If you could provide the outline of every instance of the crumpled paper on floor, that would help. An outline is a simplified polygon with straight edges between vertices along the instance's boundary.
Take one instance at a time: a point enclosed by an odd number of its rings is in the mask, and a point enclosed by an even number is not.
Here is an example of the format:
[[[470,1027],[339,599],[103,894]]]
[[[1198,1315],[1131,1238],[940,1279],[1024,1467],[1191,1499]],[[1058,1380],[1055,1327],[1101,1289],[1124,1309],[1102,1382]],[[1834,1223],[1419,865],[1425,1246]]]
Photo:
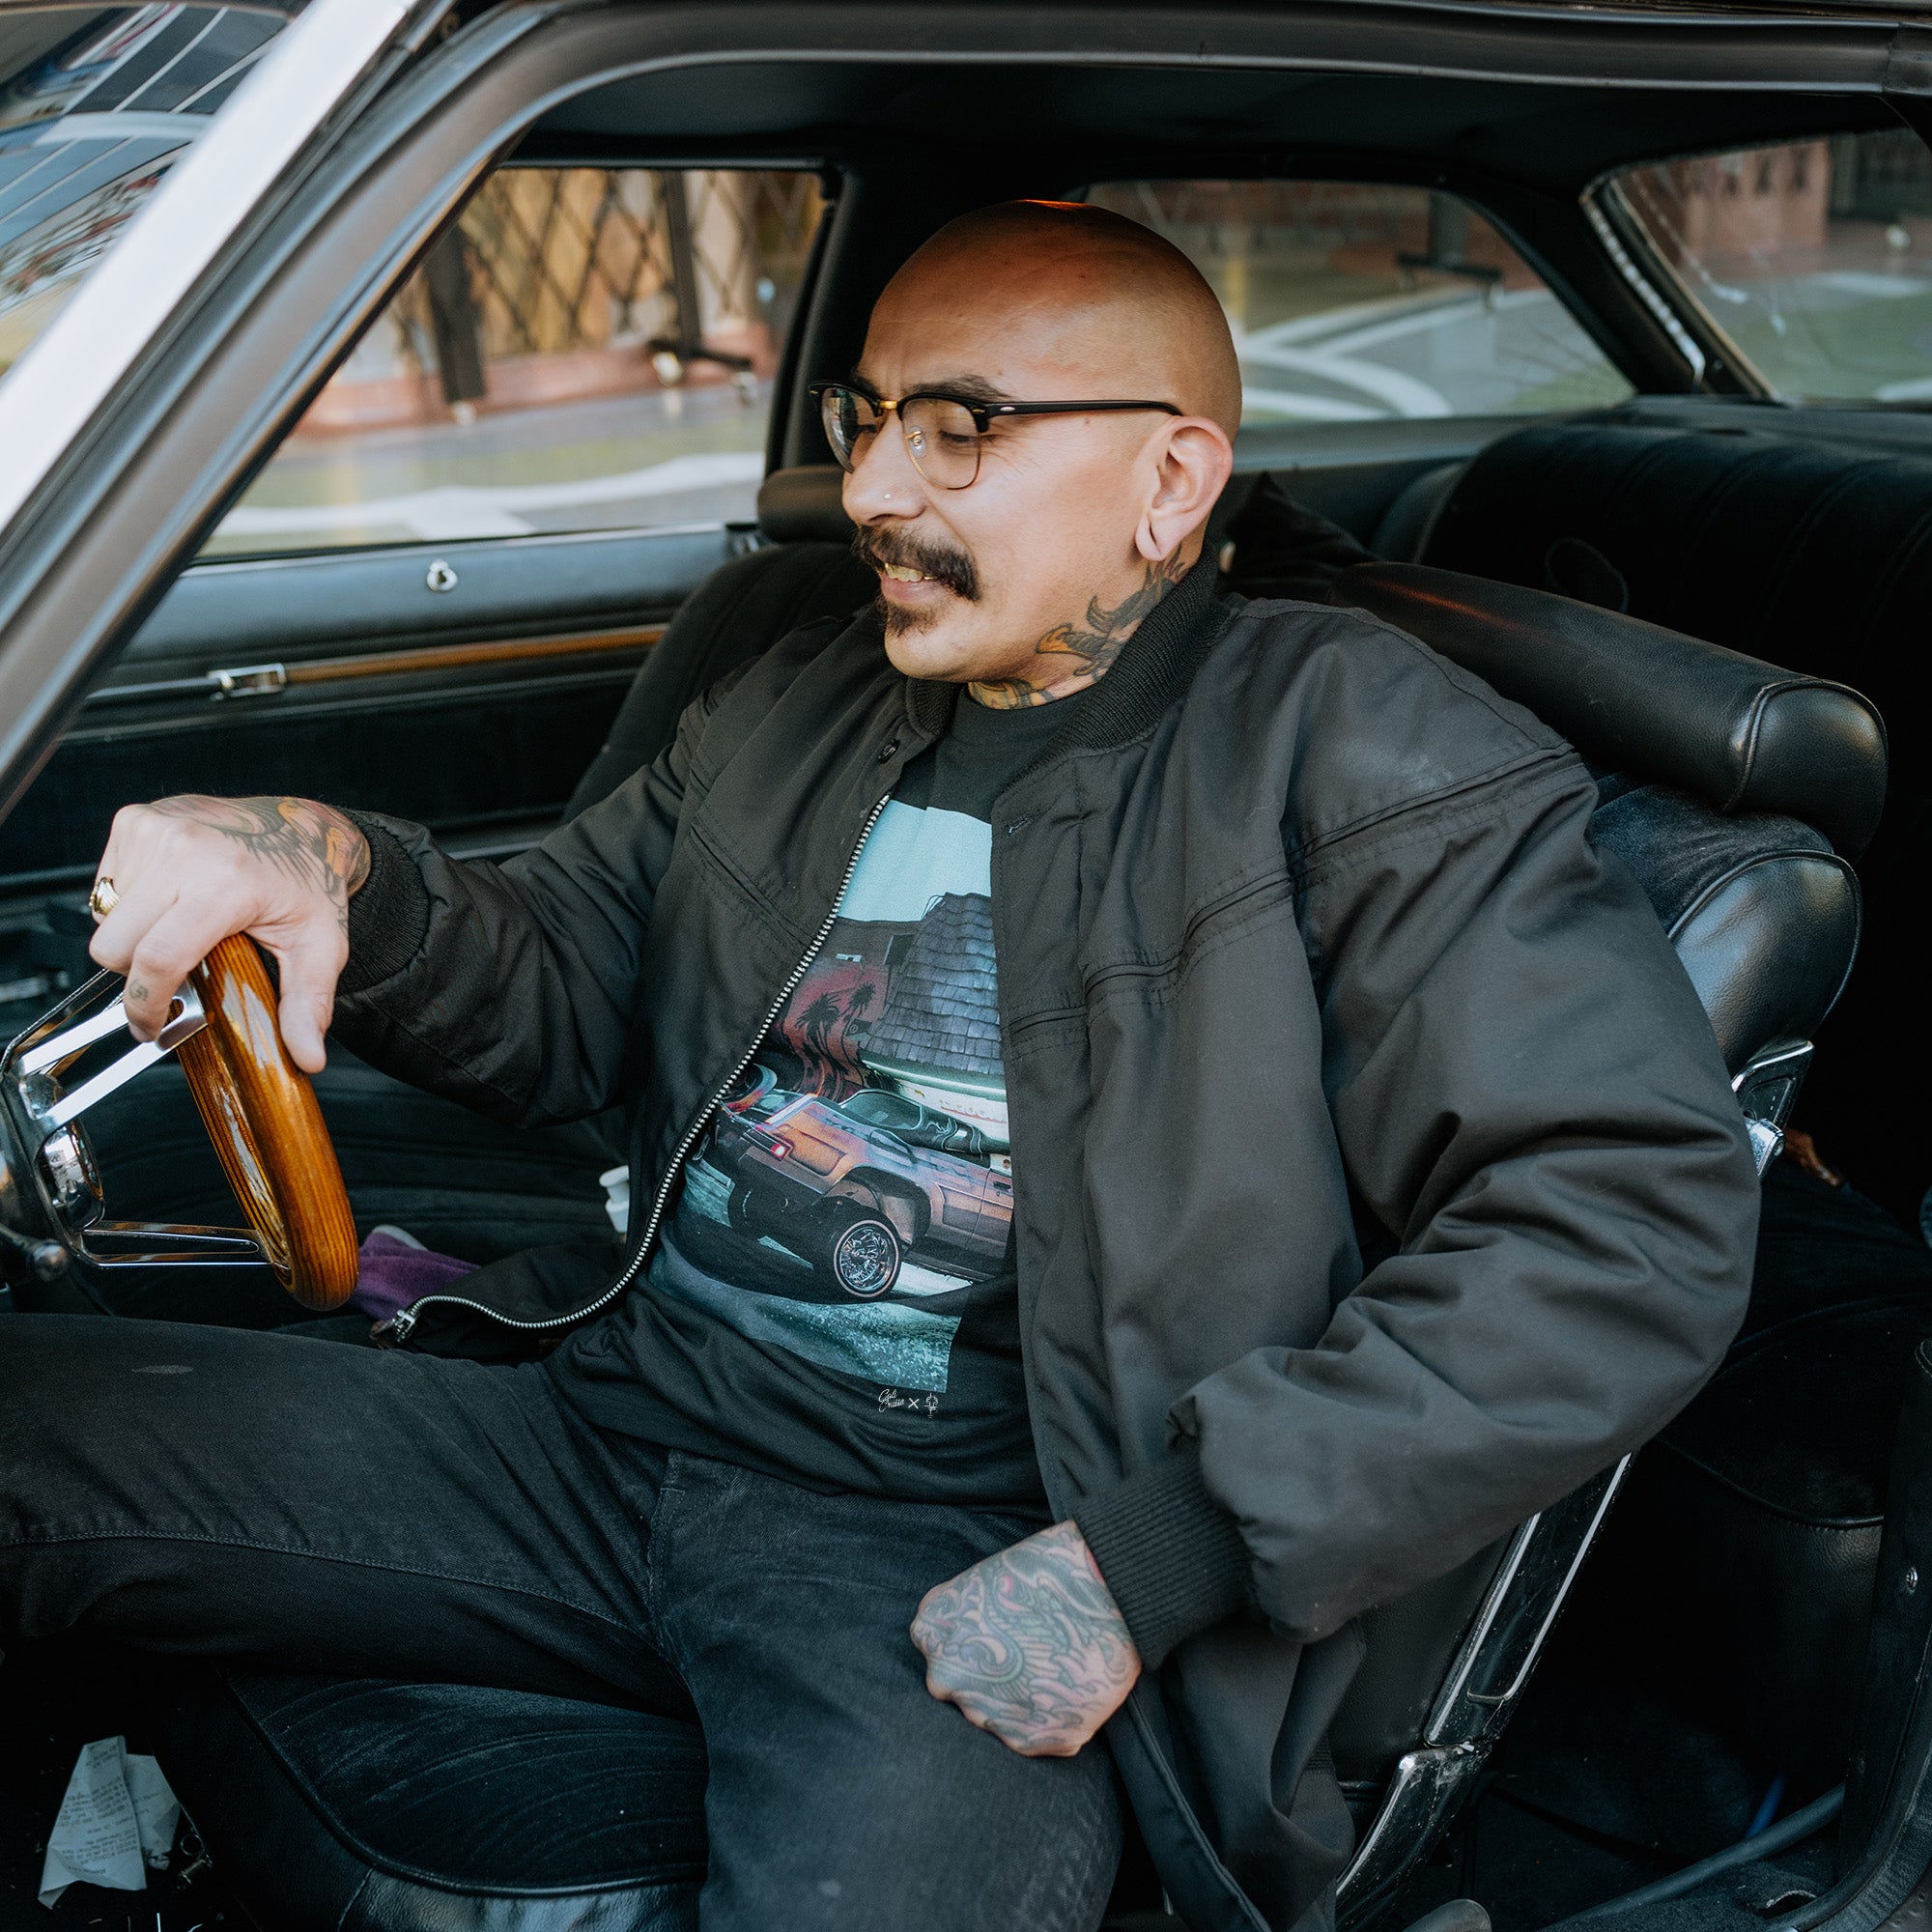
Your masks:
[[[149,1865],[161,1870],[168,1862],[182,1810],[155,1757],[128,1753],[121,1736],[94,1742],[81,1749],[48,1843],[39,1894],[41,1904],[53,1908],[71,1884],[84,1881],[106,1889],[145,1890]]]

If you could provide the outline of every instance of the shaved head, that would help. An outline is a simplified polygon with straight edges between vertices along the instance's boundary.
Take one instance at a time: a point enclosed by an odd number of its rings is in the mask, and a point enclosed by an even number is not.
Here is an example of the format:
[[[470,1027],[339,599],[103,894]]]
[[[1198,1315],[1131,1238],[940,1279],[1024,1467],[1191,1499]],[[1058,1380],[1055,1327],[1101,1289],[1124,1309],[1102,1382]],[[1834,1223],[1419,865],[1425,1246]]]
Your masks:
[[[909,674],[965,682],[984,704],[1050,702],[1100,678],[1141,620],[1199,559],[1207,522],[1230,471],[1242,394],[1230,325],[1208,283],[1174,245],[1121,214],[1081,204],[1022,201],[987,208],[948,222],[897,270],[876,303],[853,386],[869,398],[865,436],[846,444],[845,508],[859,531],[857,552],[879,571],[887,652]],[[918,396],[993,407],[957,428],[909,431],[880,406]],[[1000,412],[999,405],[1092,403],[1108,409]]]
[[[1013,328],[1045,324],[1070,367],[1089,364],[1094,377],[1117,385],[1103,392],[1166,401],[1218,423],[1232,438],[1239,425],[1241,390],[1236,350],[1224,310],[1207,280],[1180,250],[1151,230],[1110,211],[1080,203],[1017,201],[975,211],[945,225],[907,261],[883,295],[875,314],[887,314],[895,300],[917,303],[938,298]]]

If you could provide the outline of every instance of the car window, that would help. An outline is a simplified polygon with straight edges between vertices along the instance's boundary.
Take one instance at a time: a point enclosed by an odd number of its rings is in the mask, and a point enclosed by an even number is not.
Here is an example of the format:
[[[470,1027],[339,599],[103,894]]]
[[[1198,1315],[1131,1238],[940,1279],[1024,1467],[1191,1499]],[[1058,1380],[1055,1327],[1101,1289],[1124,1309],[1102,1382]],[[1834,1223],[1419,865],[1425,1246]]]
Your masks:
[[[850,1096],[842,1103],[844,1111],[853,1118],[883,1127],[900,1130],[918,1126],[922,1118],[922,1108],[886,1090],[867,1088]]]
[[[1095,186],[1087,198],[1157,229],[1194,261],[1219,295],[1235,331],[1243,369],[1243,424],[1549,412],[1610,404],[1633,393],[1629,385],[1501,234],[1474,209],[1450,196],[1415,188],[1333,182],[1139,181]]]
[[[186,152],[283,24],[276,15],[216,6],[152,5],[129,9],[24,8],[0,10],[0,381],[109,251],[171,166]]]
[[[1655,259],[1776,396],[1788,400],[1932,402],[1932,152],[1912,130],[1900,128],[1675,159],[1633,168],[1615,178],[1611,189],[1647,240]]]
[[[213,555],[752,519],[761,475],[771,381],[797,301],[823,201],[811,172],[516,167],[494,174],[389,303],[207,545]]]

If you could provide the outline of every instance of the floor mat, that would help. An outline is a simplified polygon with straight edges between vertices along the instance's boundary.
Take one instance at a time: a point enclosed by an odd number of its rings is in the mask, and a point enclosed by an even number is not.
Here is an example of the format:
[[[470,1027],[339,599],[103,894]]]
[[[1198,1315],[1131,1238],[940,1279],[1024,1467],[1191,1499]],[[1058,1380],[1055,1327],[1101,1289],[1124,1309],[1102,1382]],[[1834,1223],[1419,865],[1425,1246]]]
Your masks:
[[[195,1927],[246,1929],[251,1923],[233,1902],[215,1870],[178,1852],[173,1870],[152,1874],[145,1893],[110,1891],[83,1884],[72,1886],[51,1912],[38,1902],[46,1841],[81,1747],[102,1736],[126,1735],[132,1750],[148,1749],[140,1729],[141,1683],[157,1665],[129,1654],[51,1642],[16,1647],[0,1665],[0,1932],[194,1932]]]

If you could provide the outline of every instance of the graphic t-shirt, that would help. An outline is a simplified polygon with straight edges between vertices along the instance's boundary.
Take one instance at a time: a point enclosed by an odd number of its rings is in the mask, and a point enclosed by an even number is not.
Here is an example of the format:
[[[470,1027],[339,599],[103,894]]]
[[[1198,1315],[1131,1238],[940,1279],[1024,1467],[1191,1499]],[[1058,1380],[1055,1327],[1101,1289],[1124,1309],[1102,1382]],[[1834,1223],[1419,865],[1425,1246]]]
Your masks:
[[[567,1392],[597,1425],[824,1487],[909,1498],[1031,1509],[1043,1503],[1021,1376],[1012,1238],[1013,1189],[999,1025],[990,871],[992,800],[1064,724],[1076,697],[1016,711],[990,711],[961,694],[952,729],[908,767],[864,844],[826,940],[740,1078],[691,1150],[643,1283],[621,1317],[583,1332],[557,1364]]]

